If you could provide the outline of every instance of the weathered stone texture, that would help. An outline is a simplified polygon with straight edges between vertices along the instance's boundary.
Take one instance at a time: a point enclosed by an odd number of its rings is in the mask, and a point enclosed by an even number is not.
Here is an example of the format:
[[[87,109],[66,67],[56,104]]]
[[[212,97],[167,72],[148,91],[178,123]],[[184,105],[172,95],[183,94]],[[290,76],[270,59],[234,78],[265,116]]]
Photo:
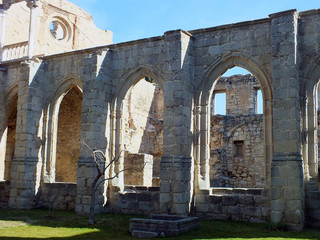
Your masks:
[[[41,198],[38,204],[42,207],[46,207],[52,210],[75,210],[76,202],[76,184],[64,183],[45,183],[41,188]]]
[[[152,155],[144,154],[137,154],[126,152],[125,151],[124,162],[124,170],[125,168],[124,177],[124,184],[127,185],[137,185],[149,187],[152,186],[152,177],[153,157]]]
[[[199,215],[222,219],[242,220],[256,222],[270,219],[274,222],[284,222],[294,229],[301,229],[306,221],[320,221],[316,216],[320,190],[314,180],[318,177],[318,143],[315,92],[320,76],[318,53],[319,30],[319,10],[300,13],[293,10],[271,15],[265,19],[187,32],[182,30],[168,31],[162,36],[33,59],[21,63],[17,61],[1,63],[0,128],[1,133],[0,152],[0,178],[4,177],[5,155],[9,156],[15,141],[11,166],[9,207],[28,208],[38,205],[41,186],[45,183],[59,195],[68,190],[49,185],[56,181],[55,174],[59,167],[56,163],[57,156],[61,156],[55,142],[69,139],[64,146],[79,145],[79,138],[70,140],[71,134],[59,135],[58,109],[65,106],[58,101],[74,86],[82,90],[81,125],[81,144],[77,167],[75,206],[77,212],[86,213],[90,211],[90,188],[97,171],[92,156],[92,149],[101,149],[105,155],[107,164],[113,159],[117,160],[105,177],[112,176],[123,169],[126,161],[124,151],[136,154],[150,154],[154,157],[153,177],[160,176],[160,191],[152,191],[152,188],[126,190],[124,178],[126,173],[121,173],[98,189],[95,211],[102,211],[104,203],[108,203],[105,211],[136,213],[149,213],[153,211],[173,214],[186,215],[193,211]],[[211,95],[222,90],[226,90],[228,107],[226,116],[210,116]],[[220,75],[235,66],[243,67],[253,74],[241,80],[223,79],[219,82]],[[3,134],[11,121],[8,110],[17,97],[16,133]],[[263,115],[256,115],[256,89],[260,88],[263,96]],[[214,186],[223,186],[220,195],[210,188],[210,178]],[[141,78],[156,82],[157,86],[149,83],[139,88]],[[66,197],[60,198],[59,203],[74,201]],[[243,187],[235,192],[224,187]],[[71,104],[73,100],[66,98],[66,104]],[[264,189],[245,189],[249,187],[259,187]],[[70,125],[68,130],[76,129]],[[52,200],[43,200],[48,204]]]

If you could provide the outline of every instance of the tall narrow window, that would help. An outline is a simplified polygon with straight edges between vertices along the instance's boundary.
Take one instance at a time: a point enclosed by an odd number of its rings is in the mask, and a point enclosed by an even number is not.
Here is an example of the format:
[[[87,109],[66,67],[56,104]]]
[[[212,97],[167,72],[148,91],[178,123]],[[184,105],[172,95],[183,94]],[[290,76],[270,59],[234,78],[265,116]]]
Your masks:
[[[263,100],[262,93],[260,89],[258,89],[257,92],[257,106],[256,104],[257,108],[256,113],[259,114],[263,114]]]
[[[214,93],[214,114],[226,115],[226,93],[224,92],[216,92],[218,93]]]

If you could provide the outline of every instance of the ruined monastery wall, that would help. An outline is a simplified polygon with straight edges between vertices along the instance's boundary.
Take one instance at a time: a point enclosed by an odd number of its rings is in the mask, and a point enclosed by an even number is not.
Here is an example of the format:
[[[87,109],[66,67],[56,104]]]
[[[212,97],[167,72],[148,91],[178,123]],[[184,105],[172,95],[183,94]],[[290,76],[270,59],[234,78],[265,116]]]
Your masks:
[[[7,144],[8,110],[12,104],[13,96],[17,96],[17,108],[15,144],[10,171],[10,182],[0,182],[0,202],[14,208],[28,208],[57,205],[60,209],[74,209],[79,213],[89,213],[91,198],[88,190],[97,173],[96,166],[92,158],[92,149],[100,149],[105,153],[107,162],[117,159],[106,176],[111,176],[120,171],[119,175],[100,187],[96,193],[95,212],[151,213],[156,212],[175,215],[186,215],[193,213],[199,216],[257,222],[268,220],[286,223],[291,229],[300,230],[306,225],[319,225],[320,220],[317,214],[319,203],[318,170],[318,148],[315,100],[315,88],[320,78],[320,64],[318,59],[319,9],[301,13],[291,10],[274,14],[264,19],[187,32],[182,30],[169,31],[158,37],[35,58],[1,62],[1,83],[3,94],[0,99],[0,129],[1,133],[0,170],[2,179],[5,171],[4,154]],[[153,168],[147,168],[135,177],[133,182],[125,184],[126,173],[121,172],[126,164],[141,164],[149,157],[153,159]],[[221,117],[212,111],[212,95],[222,91],[227,93],[227,114]],[[64,166],[77,162],[77,178],[64,172],[62,181],[72,181],[74,184],[58,183],[59,159],[70,162]],[[220,79],[221,75],[237,65],[251,72],[254,77]],[[263,115],[256,114],[257,89],[261,89],[263,97]],[[140,89],[138,81],[145,78],[156,81],[158,87],[148,84]],[[66,94],[75,86],[81,93],[82,100],[75,95]],[[64,106],[69,104],[82,113],[73,118],[76,114]],[[64,155],[71,146],[74,153],[72,159]],[[150,178],[159,177],[157,188]],[[59,151],[59,144],[65,147],[64,151]],[[66,119],[59,117],[65,111]]]

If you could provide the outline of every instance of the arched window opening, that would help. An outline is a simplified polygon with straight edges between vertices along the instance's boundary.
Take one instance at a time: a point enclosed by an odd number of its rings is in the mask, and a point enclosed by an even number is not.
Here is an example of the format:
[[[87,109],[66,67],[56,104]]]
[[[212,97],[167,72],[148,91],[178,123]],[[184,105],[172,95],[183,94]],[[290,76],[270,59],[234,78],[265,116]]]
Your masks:
[[[72,87],[64,97],[60,104],[58,118],[57,143],[56,153],[55,172],[55,182],[77,182],[77,166],[78,158],[80,154],[81,134],[81,119],[82,97],[82,92],[76,87]]]
[[[4,180],[10,181],[11,177],[11,165],[14,155],[16,136],[17,113],[17,96],[10,102],[9,107],[7,122],[7,127],[3,134],[3,141],[5,145],[1,147],[1,152],[3,149],[4,156],[2,156],[3,161],[2,165],[4,165],[3,181]]]
[[[260,84],[252,74],[244,69],[236,67],[226,72],[216,83],[212,92],[211,101],[211,109],[216,110],[217,106],[213,107],[217,93],[224,92],[226,104],[225,115],[211,113],[210,144],[210,159],[209,163],[210,169],[210,187],[217,187],[248,188],[259,188],[264,187],[265,181],[264,139],[262,105],[263,104]]]
[[[164,107],[163,92],[154,79],[146,77],[137,82],[127,93],[123,102],[123,118],[124,122],[123,127],[123,144],[125,153],[124,154],[124,169],[128,169],[124,173],[124,185],[159,186],[160,168],[160,161],[163,154],[163,111]]]

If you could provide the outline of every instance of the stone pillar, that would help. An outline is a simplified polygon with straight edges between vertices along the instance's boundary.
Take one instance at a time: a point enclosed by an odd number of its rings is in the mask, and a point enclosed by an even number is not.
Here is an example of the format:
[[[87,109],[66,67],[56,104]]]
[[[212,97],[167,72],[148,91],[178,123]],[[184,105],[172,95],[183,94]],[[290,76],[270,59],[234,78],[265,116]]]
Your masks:
[[[38,81],[35,81],[41,63],[30,61],[21,64],[19,73],[17,119],[16,138],[14,158],[13,157],[11,168],[11,181],[10,183],[11,189],[10,193],[9,206],[15,208],[30,208],[36,205],[36,199],[40,184],[42,163],[41,153],[44,142],[42,138],[43,116],[42,106],[43,92],[39,90]]]
[[[273,123],[274,153],[272,162],[271,177],[272,198],[271,205],[272,210],[271,215],[271,219],[273,223],[282,222],[287,224],[293,229],[301,229],[304,224],[304,188],[303,167],[301,145],[301,123],[299,93],[300,90],[298,68],[299,64],[297,51],[298,15],[295,10],[270,15],[271,21],[272,66],[273,82]]]
[[[27,3],[27,5],[30,9],[30,15],[29,28],[29,32],[28,49],[28,57],[31,59],[33,57],[34,41],[35,32],[36,22],[36,9],[38,6],[38,4],[39,0],[28,0]]]
[[[109,141],[106,136],[108,130],[107,121],[110,117],[111,84],[109,73],[106,64],[103,64],[104,60],[109,58],[108,51],[90,53],[84,60],[83,67],[83,89],[82,112],[81,140],[86,143],[82,145],[80,155],[78,162],[77,185],[76,212],[81,213],[90,213],[91,195],[91,185],[97,174],[96,166],[92,154],[92,150],[100,150],[107,153],[107,146]],[[96,190],[95,208],[95,212],[100,212],[104,203],[103,190],[103,183],[97,192]]]
[[[6,20],[7,10],[4,5],[1,9],[0,7],[0,28],[1,26],[0,33],[0,63],[3,59],[3,49],[5,41],[5,32]]]
[[[165,33],[164,37],[165,45],[165,63],[163,71],[165,80],[164,89],[164,120],[163,151],[165,155],[162,157],[160,167],[160,209],[162,213],[187,215],[190,211],[193,189],[193,127],[192,116],[193,108],[193,92],[194,88],[193,84],[193,44],[191,35],[186,32],[178,30]]]
[[[7,132],[7,117],[6,110],[7,106],[5,96],[5,92],[4,90],[5,88],[3,79],[5,79],[5,72],[0,70],[0,79],[0,181],[4,181],[5,171],[5,158],[6,152]]]

